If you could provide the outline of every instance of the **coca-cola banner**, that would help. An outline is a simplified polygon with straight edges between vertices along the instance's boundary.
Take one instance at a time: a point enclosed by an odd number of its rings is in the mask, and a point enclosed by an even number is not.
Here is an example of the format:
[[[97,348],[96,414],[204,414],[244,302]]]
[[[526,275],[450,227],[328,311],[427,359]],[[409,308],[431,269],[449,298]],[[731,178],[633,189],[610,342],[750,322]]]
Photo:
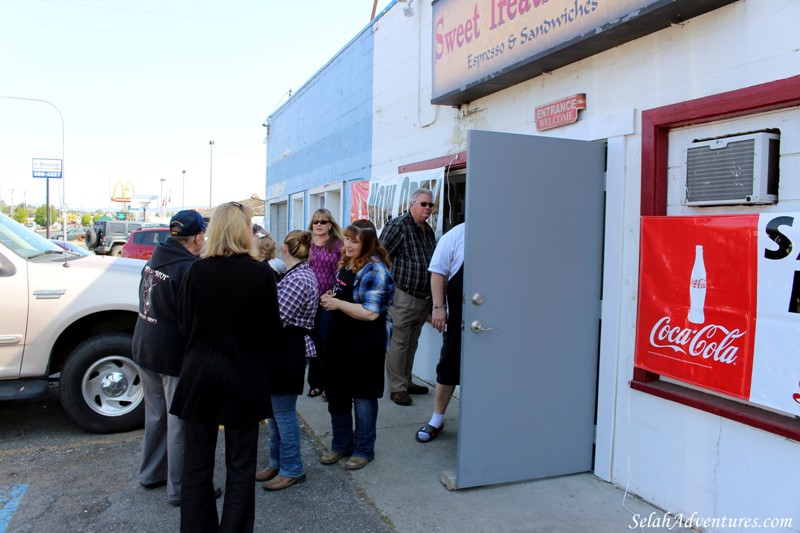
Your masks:
[[[641,226],[640,285],[635,366],[710,390],[794,415],[800,415],[800,249],[792,243],[800,243],[800,213],[767,213],[746,215],[642,217]]]

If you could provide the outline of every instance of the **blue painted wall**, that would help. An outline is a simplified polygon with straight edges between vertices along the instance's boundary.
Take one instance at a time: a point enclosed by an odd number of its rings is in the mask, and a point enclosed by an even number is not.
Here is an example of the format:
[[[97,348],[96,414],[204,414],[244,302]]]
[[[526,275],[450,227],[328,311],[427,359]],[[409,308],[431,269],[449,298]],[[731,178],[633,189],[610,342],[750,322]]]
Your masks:
[[[367,179],[370,175],[372,134],[373,31],[371,23],[327,64],[323,67],[280,108],[269,117],[269,136],[267,142],[267,161],[266,172],[268,200],[335,182]],[[345,186],[343,191],[345,213],[349,208],[349,187]]]

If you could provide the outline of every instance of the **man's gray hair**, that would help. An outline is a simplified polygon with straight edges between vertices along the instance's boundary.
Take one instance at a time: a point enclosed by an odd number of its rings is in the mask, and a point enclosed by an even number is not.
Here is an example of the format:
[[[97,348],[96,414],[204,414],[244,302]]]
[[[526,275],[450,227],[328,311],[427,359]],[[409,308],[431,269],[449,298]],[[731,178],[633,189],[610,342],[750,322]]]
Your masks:
[[[170,239],[184,246],[185,247],[187,247],[189,243],[193,240],[195,236],[180,236],[170,235],[168,239]]]
[[[433,197],[433,193],[430,189],[424,188],[416,188],[410,195],[410,201],[415,202],[418,196],[422,194],[426,194],[431,196],[432,199]]]

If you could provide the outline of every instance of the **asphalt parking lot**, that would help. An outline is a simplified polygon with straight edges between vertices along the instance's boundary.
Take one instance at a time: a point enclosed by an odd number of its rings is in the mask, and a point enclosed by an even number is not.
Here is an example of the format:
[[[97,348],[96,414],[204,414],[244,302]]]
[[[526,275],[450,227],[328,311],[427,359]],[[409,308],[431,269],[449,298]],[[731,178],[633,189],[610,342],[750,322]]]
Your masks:
[[[179,531],[180,511],[167,502],[165,488],[146,490],[139,485],[137,478],[141,447],[142,431],[107,435],[90,434],[75,426],[67,417],[60,405],[53,386],[50,397],[43,400],[0,402],[0,532],[156,532]],[[280,492],[267,492],[254,483],[256,494],[256,531],[349,532],[394,532],[387,518],[380,513],[348,471],[341,467],[325,467],[316,461],[323,449],[304,427],[302,446],[308,481]],[[217,452],[216,484],[224,487],[224,437],[220,434]],[[266,428],[259,435],[259,466],[266,464],[267,452]]]

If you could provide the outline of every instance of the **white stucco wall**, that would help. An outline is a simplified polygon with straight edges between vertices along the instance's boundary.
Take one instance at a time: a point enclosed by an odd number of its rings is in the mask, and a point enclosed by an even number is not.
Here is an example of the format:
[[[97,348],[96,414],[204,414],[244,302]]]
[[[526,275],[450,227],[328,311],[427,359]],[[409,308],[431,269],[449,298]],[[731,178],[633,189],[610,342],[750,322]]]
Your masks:
[[[800,3],[796,0],[745,0],[488,96],[459,109],[429,105],[431,87],[430,76],[431,6],[414,4],[416,16],[404,18],[400,4],[376,23],[374,87],[373,176],[395,175],[399,165],[466,151],[466,131],[476,129],[535,134],[533,107],[577,93],[587,93],[587,107],[576,124],[548,131],[544,135],[590,140],[609,139],[603,318],[598,415],[596,473],[671,512],[706,517],[793,517],[795,530],[800,530],[800,460],[800,443],[694,409],[631,390],[628,385],[633,370],[638,282],[641,144],[640,111],[795,76],[800,64]],[[693,138],[769,127],[781,129],[781,166],[780,205],[761,209],[786,211],[800,208],[800,117],[795,110],[773,112],[696,128],[704,131],[675,130],[671,136],[669,212],[674,215],[693,211],[680,205],[678,192],[680,155],[671,148]],[[415,373],[431,380],[440,340],[428,326],[417,356]],[[711,208],[703,213],[732,212],[740,208]]]

